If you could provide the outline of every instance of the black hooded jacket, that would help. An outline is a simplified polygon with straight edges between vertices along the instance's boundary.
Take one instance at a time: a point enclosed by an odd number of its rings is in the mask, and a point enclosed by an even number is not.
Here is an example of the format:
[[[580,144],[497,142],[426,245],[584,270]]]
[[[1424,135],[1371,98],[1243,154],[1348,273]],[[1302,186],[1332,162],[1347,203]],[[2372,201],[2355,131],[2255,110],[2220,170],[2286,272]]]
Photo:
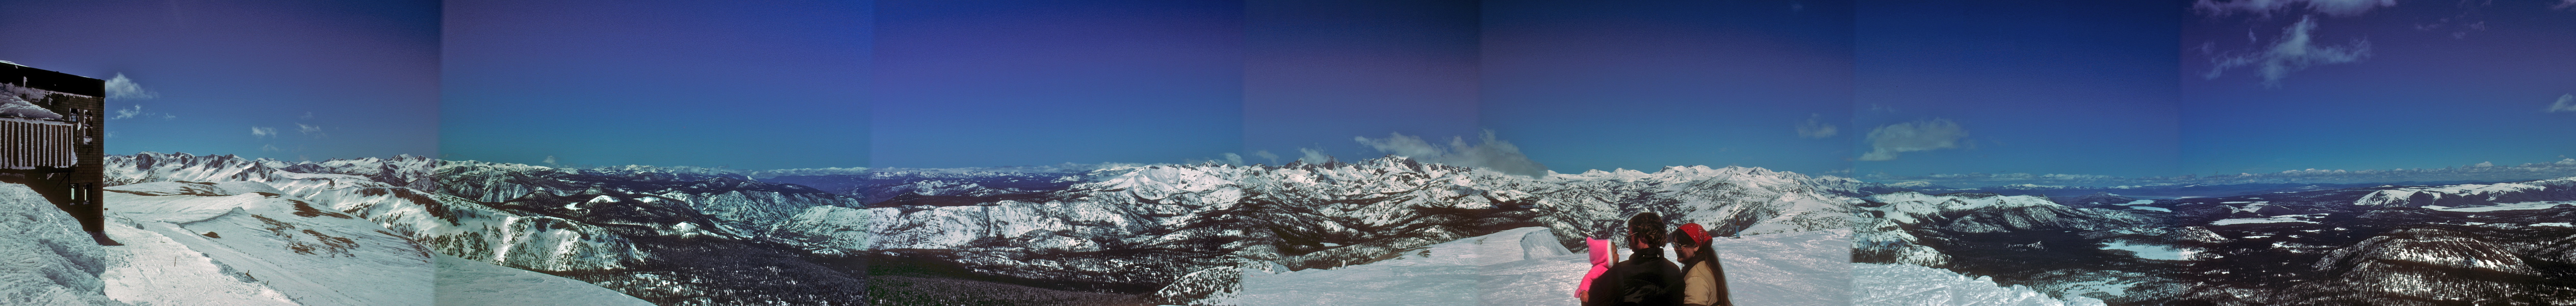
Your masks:
[[[1664,259],[1662,248],[1634,249],[1628,260],[1614,264],[1601,277],[1594,280],[1589,290],[1590,300],[1584,305],[1629,306],[1680,306],[1684,287],[1683,273],[1676,265]]]

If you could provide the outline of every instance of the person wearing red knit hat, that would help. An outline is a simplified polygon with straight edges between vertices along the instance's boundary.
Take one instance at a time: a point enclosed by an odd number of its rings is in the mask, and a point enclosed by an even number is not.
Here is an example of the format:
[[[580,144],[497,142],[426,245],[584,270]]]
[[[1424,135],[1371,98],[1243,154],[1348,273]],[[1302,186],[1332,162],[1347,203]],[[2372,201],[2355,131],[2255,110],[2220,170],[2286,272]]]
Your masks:
[[[1717,251],[1710,247],[1711,237],[1701,224],[1689,223],[1681,226],[1670,235],[1675,238],[1673,242],[1676,252],[1682,259],[1685,282],[1683,304],[1693,306],[1731,306],[1724,272],[1716,256]]]

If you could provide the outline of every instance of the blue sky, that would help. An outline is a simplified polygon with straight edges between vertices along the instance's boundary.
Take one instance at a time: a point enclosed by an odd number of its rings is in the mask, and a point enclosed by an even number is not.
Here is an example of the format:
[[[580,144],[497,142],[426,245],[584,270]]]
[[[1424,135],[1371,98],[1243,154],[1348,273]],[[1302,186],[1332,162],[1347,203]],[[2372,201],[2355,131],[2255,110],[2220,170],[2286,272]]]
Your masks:
[[[2295,6],[2276,8],[2211,6],[2193,11],[2183,28],[2182,136],[2192,140],[2179,148],[2188,174],[2267,172],[2300,169],[2362,169],[2437,168],[2491,162],[2502,165],[2557,161],[2576,153],[2576,143],[2563,133],[2576,127],[2576,109],[2553,111],[2552,105],[2576,89],[2576,34],[2576,7],[2560,1],[2496,1],[2459,3],[2410,2],[2389,6]],[[2290,37],[2306,34],[2304,45]],[[2264,73],[2267,66],[2281,72]]]
[[[1814,174],[2057,173],[2135,176],[2335,169],[2416,168],[2557,161],[2576,148],[2554,132],[2576,127],[2576,94],[2576,6],[2555,0],[2380,5],[2373,1],[1940,1],[1535,1],[1177,1],[787,1],[718,5],[681,1],[459,1],[217,3],[97,1],[0,3],[0,40],[60,42],[0,44],[0,60],[101,78],[123,74],[151,94],[110,100],[134,116],[110,121],[111,152],[164,151],[314,159],[410,154],[533,164],[722,166],[743,169],[870,166],[955,167],[1225,159],[1274,164],[1299,159],[1305,149],[1350,160],[1421,148],[1387,141],[1392,133],[1420,137],[1434,147],[1489,131],[1552,171],[1741,164]]]
[[[1923,175],[1933,173],[2060,173],[2118,175],[2171,175],[2177,166],[2176,93],[2177,65],[2175,40],[2183,3],[2171,1],[1862,1],[1858,12],[1855,117],[1856,174]]]
[[[0,47],[0,60],[101,79],[111,79],[121,74],[144,91],[109,99],[108,107],[126,112],[108,120],[108,153],[125,154],[146,151],[236,155],[289,160],[393,156],[397,154],[436,155],[437,139],[439,16],[437,1],[265,1],[253,3],[184,1],[0,1]]]
[[[755,169],[867,166],[869,159],[868,55],[871,51],[871,10],[865,1],[781,1],[717,4],[692,1],[514,1],[446,0],[440,139],[445,158],[540,164],[554,163],[581,165],[677,165]]]
[[[1243,131],[1243,6],[1237,1],[877,1],[873,81],[875,101],[871,126],[874,165],[896,167],[965,167],[1114,162],[1179,162],[1238,150]]]
[[[1387,138],[1393,133],[1442,140],[1457,137],[1476,137],[1482,127],[1478,122],[1481,11],[1477,1],[1257,0],[1245,2],[1242,121],[1243,154],[1269,152],[1280,158],[1245,157],[1251,163],[1279,164],[1302,157],[1298,149],[1311,149],[1348,160],[1377,157],[1386,154],[1354,141],[1353,137]]]
[[[1648,170],[1681,165],[1752,166],[1811,173],[1849,170],[1853,53],[1852,8],[1848,2],[1816,1],[1492,1],[1485,3],[1480,121],[1536,160],[1563,174],[1618,168]],[[1800,125],[1819,127],[1802,136]]]

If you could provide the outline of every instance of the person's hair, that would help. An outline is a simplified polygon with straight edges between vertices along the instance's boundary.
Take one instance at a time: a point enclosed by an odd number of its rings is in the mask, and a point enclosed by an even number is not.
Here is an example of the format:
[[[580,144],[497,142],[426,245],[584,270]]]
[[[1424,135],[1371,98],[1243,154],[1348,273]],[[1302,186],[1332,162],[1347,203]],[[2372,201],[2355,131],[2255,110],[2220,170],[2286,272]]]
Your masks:
[[[1652,212],[1644,212],[1631,217],[1627,225],[1632,243],[1642,243],[1655,248],[1665,243],[1664,225],[1660,215]]]
[[[1671,243],[1679,247],[1699,247],[1699,241],[1695,241],[1695,239],[1690,239],[1691,236],[1683,229],[1675,229],[1668,234],[1667,237],[1671,237]]]

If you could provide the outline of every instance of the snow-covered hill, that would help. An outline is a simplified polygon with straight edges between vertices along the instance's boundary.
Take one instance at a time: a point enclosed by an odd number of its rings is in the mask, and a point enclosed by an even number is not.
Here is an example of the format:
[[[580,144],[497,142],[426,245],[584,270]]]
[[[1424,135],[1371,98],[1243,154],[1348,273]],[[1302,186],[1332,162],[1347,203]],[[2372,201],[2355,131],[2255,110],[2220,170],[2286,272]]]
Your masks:
[[[155,182],[110,187],[106,201],[117,204],[111,214],[110,237],[128,244],[102,277],[107,280],[109,296],[124,301],[162,305],[180,305],[227,301],[252,304],[304,305],[431,305],[433,271],[428,250],[378,225],[298,198],[262,183],[237,181],[221,183]]]
[[[523,165],[407,158],[288,162],[227,156],[146,153],[112,158],[110,173],[129,186],[181,183],[142,183],[205,179],[229,182],[221,184],[274,186],[269,193],[302,199],[317,211],[345,216],[417,242],[430,252],[572,278],[657,303],[729,303],[755,301],[805,303],[856,300],[865,293],[859,265],[834,263],[832,257],[808,254],[799,247],[765,238],[772,224],[817,206],[855,203],[845,197],[792,185],[752,182],[738,175],[657,168],[564,169]]]

